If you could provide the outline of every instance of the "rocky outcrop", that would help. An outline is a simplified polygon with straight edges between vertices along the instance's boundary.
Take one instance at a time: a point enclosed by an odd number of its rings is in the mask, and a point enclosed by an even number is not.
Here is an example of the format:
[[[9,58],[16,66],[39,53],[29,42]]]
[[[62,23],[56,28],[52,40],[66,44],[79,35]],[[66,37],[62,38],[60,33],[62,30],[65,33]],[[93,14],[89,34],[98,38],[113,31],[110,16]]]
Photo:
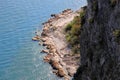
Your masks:
[[[42,50],[41,53],[49,53],[49,50]]]
[[[66,9],[68,10],[61,11],[63,12],[59,14],[51,14],[52,18],[51,18],[46,22],[42,24],[44,24],[43,27],[44,25],[43,31],[41,35],[41,39],[43,43],[43,47],[44,46],[49,50],[44,50],[41,52],[47,52],[47,54],[44,58],[44,61],[49,63],[53,68],[54,69],[53,72],[54,73],[59,76],[62,77],[64,77],[64,80],[70,80],[70,76],[71,78],[76,71],[79,65],[76,63],[78,63],[80,62],[76,60],[76,56],[71,56],[70,53],[71,50],[67,47],[67,45],[65,37],[64,30],[65,26],[73,20],[75,16],[80,15],[76,12],[74,12],[70,9]],[[74,62],[73,60],[74,58]],[[79,55],[78,56],[79,58]]]
[[[88,4],[85,17],[84,20],[85,21],[83,26],[81,30],[80,42],[81,64],[77,72],[74,76],[74,80],[120,80],[120,44],[118,43],[120,39],[118,31],[120,31],[120,0],[88,0]],[[118,39],[116,42],[116,35]],[[117,33],[117,35],[113,34],[116,33]]]
[[[40,36],[37,35],[31,39],[34,41],[39,41],[40,40]]]

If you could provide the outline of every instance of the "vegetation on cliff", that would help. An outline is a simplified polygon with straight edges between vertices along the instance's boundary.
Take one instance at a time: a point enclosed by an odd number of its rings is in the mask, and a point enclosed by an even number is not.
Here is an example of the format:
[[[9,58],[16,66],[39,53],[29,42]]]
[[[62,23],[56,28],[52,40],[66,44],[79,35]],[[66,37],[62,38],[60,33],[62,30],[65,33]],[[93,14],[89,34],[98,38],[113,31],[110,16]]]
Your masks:
[[[120,44],[120,30],[115,30],[114,29],[113,34],[115,38],[115,41]]]
[[[116,4],[117,2],[117,0],[110,0],[110,4],[113,8]]]
[[[79,53],[80,55],[80,45],[79,41],[81,29],[81,27],[84,22],[83,18],[84,20],[85,10],[81,9],[81,12],[80,10],[79,16],[75,16],[73,20],[74,21],[70,21],[72,22],[68,24],[65,28],[66,35],[66,39],[68,43],[68,45],[69,45],[71,49],[74,54]]]

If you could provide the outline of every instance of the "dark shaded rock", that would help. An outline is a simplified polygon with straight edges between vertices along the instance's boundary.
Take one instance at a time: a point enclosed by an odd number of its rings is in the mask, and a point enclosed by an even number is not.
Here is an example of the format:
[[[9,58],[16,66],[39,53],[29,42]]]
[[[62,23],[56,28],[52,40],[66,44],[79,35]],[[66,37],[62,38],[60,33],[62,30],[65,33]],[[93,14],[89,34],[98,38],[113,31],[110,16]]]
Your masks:
[[[80,40],[81,50],[80,48],[81,58],[81,64],[77,72],[74,76],[74,80],[120,80],[120,43],[119,45],[116,41],[112,31],[116,30],[120,30],[120,0],[114,0],[115,1],[111,7],[111,3],[113,0],[88,0],[87,12],[86,13],[85,18],[85,22],[82,27],[81,35]]]
[[[42,50],[41,53],[49,53],[49,50]]]

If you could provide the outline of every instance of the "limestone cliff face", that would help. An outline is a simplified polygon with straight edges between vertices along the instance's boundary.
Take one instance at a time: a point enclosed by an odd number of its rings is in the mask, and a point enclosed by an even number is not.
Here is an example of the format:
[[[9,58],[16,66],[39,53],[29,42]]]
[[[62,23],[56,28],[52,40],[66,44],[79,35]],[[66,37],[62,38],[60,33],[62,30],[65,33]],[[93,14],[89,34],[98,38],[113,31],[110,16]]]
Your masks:
[[[120,80],[120,0],[88,0],[88,4],[85,17],[85,22],[81,30],[80,44],[81,46],[80,53],[81,51],[81,64],[77,72],[74,76],[74,79],[77,80]]]

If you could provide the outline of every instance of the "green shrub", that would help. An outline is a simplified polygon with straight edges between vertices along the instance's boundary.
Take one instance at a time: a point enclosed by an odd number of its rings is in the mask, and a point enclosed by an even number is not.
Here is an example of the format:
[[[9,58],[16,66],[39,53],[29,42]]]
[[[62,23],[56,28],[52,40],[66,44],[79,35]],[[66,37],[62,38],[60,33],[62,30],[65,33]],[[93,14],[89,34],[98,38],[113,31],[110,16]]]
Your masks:
[[[98,5],[96,0],[93,1],[92,9],[93,11],[97,11],[98,9]]]
[[[120,30],[116,30],[114,31],[113,32],[114,36],[120,36]]]
[[[68,24],[65,29],[66,32],[71,30],[72,26],[72,24]]]
[[[93,23],[94,22],[94,18],[90,18],[89,20],[88,18],[89,23]]]
[[[79,44],[79,37],[77,36],[72,36],[71,39],[70,44],[73,46]]]
[[[80,26],[82,26],[85,22],[85,16],[86,10],[82,10],[80,13],[80,18],[79,16],[80,20]]]
[[[76,44],[73,48],[72,46],[72,50],[73,54],[80,54],[80,50],[79,43],[77,46]]]
[[[120,30],[115,30],[114,32],[113,30],[113,34],[115,38],[116,42],[120,43]]]
[[[80,37],[81,27],[83,24],[83,20],[85,15],[85,11],[83,10],[81,10],[80,15],[75,17],[74,17],[73,21],[70,21],[72,22],[68,24],[65,28],[66,36],[66,40],[71,47],[72,52],[75,53],[80,53],[80,47],[79,49],[80,45],[79,40]]]
[[[116,4],[117,2],[117,0],[110,0],[110,4],[113,8]]]
[[[83,18],[85,15],[85,11],[83,9],[80,13],[80,18]]]
[[[70,42],[71,39],[71,35],[67,33],[66,38],[67,42]]]
[[[74,24],[71,30],[71,34],[79,36],[80,32],[80,25],[76,24]]]

